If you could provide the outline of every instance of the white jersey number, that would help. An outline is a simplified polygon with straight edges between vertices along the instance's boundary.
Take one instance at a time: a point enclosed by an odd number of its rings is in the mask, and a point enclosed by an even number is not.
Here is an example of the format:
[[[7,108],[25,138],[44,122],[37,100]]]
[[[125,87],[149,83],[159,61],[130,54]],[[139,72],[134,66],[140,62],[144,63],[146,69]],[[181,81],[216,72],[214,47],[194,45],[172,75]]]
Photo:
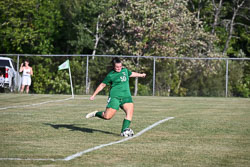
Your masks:
[[[120,78],[122,82],[125,82],[126,80],[126,76],[121,76]]]

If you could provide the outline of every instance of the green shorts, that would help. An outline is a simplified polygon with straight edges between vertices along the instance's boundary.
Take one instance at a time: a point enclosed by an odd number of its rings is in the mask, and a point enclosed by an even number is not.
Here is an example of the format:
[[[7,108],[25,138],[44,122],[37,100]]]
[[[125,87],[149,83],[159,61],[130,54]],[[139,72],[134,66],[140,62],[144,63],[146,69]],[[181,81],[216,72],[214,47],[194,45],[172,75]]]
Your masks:
[[[132,97],[131,96],[129,97],[117,98],[113,98],[109,97],[108,100],[106,108],[112,108],[118,110],[119,110],[119,106],[121,108],[123,108],[123,105],[126,103],[133,103]]]

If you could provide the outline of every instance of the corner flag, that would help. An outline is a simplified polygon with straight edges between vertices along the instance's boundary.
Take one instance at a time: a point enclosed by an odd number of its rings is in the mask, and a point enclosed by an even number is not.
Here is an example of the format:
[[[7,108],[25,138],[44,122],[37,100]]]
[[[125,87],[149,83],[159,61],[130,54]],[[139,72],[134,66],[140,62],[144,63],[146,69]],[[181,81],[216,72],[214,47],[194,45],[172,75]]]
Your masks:
[[[73,99],[74,97],[73,86],[72,82],[71,73],[70,67],[69,60],[66,60],[65,62],[58,67],[58,70],[68,69],[69,71],[70,81],[72,96]]]
[[[69,69],[69,60],[66,60],[65,62],[58,67],[58,70]]]

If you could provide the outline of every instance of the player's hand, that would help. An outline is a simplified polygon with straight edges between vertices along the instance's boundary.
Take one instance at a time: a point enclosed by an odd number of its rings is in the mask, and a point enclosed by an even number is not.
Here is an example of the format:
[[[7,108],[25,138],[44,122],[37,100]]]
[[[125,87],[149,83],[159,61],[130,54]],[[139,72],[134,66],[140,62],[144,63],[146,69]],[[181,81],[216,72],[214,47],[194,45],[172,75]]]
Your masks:
[[[91,95],[90,100],[94,100],[95,96],[92,96]]]
[[[21,68],[23,65],[23,63],[21,63]]]
[[[141,77],[144,77],[142,78],[146,77],[146,75],[144,72],[142,75],[141,73]]]

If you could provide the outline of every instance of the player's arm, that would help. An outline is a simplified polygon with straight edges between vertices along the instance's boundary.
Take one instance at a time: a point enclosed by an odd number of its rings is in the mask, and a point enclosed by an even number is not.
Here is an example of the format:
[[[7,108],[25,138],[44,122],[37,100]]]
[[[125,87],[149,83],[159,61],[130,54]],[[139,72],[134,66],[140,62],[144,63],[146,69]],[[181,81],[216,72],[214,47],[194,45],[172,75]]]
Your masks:
[[[21,66],[19,72],[22,72],[23,70],[23,63],[21,63]]]
[[[97,88],[93,94],[90,98],[90,100],[94,100],[95,96],[101,91],[104,90],[102,89],[106,87],[106,84],[102,83],[97,87]]]
[[[30,74],[33,75],[33,71],[31,67],[30,68]]]
[[[145,77],[146,75],[147,74],[143,73],[131,72],[133,73],[129,76],[132,77]]]

